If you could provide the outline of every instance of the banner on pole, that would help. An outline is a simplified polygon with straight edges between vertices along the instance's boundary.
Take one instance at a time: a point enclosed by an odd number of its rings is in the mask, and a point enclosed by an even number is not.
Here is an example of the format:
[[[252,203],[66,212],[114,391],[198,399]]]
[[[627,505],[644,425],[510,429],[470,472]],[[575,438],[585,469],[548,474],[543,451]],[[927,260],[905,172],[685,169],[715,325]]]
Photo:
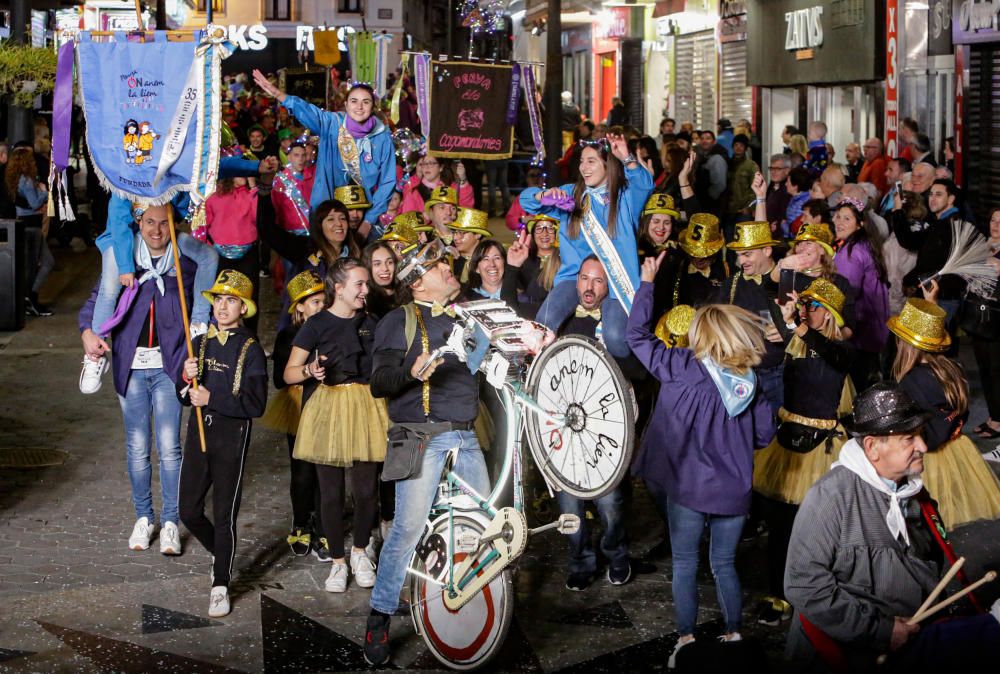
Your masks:
[[[431,65],[430,100],[431,117],[427,148],[432,156],[444,157],[487,159],[503,159],[512,157],[514,132],[513,125],[507,123],[507,106],[513,72],[511,65],[495,65],[465,62],[433,61]]]

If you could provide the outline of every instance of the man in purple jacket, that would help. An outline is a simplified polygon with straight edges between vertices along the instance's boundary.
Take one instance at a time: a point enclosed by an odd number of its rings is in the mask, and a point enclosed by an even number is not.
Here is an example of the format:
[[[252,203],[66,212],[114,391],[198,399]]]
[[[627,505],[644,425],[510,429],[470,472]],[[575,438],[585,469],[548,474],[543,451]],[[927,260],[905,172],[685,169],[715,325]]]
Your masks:
[[[162,554],[175,555],[182,553],[178,529],[178,489],[181,459],[180,430],[182,406],[177,397],[175,382],[181,371],[186,353],[185,335],[169,233],[167,206],[149,207],[143,214],[134,244],[136,285],[121,296],[112,322],[118,321],[111,330],[111,347],[91,329],[98,286],[94,289],[79,314],[78,320],[85,353],[95,359],[111,351],[113,380],[124,418],[128,471],[137,519],[128,546],[135,551],[148,549],[155,530],[151,483],[151,416],[159,455],[162,506],[160,548]],[[196,265],[188,258],[181,256],[181,263],[188,305],[191,306],[191,289]]]

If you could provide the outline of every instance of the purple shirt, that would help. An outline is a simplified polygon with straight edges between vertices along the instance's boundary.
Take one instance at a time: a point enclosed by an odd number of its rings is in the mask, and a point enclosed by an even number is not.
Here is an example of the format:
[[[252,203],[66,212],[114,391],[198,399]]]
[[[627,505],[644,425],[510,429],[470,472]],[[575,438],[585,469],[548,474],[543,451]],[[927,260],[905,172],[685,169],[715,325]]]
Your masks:
[[[749,512],[753,469],[753,451],[768,446],[775,434],[771,408],[759,390],[750,406],[735,418],[729,417],[719,392],[706,369],[689,348],[669,348],[650,331],[653,300],[653,285],[644,281],[636,292],[626,334],[627,341],[635,356],[661,384],[657,402],[633,464],[633,473],[661,487],[672,501],[698,512],[720,515],[742,515]]]
[[[845,244],[837,251],[834,260],[837,272],[846,278],[856,293],[855,306],[855,326],[851,341],[859,349],[874,353],[880,352],[885,345],[888,334],[886,322],[889,317],[888,291],[886,283],[879,279],[877,269],[868,243],[858,242],[853,245]]]

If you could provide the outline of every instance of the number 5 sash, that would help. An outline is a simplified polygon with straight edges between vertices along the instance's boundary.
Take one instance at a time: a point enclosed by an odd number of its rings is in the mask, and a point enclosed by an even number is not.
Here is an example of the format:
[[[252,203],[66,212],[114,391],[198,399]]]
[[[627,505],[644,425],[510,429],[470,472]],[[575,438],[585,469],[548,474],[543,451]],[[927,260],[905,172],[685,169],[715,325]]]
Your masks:
[[[587,242],[600,261],[608,277],[608,282],[615,296],[621,303],[627,314],[631,312],[635,291],[630,277],[619,255],[606,231],[593,214],[590,204],[590,199],[588,195],[584,200],[581,228]]]

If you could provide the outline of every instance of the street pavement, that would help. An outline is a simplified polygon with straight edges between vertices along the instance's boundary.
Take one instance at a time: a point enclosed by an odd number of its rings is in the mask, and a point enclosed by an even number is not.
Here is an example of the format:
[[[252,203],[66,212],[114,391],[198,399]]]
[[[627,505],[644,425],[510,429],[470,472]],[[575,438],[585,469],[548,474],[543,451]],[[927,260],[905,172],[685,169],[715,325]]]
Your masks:
[[[100,393],[83,397],[76,386],[82,357],[75,316],[97,276],[99,256],[93,249],[81,254],[56,250],[58,266],[41,298],[54,306],[55,317],[30,320],[22,332],[0,334],[0,462],[18,452],[60,450],[62,464],[31,470],[0,469],[0,672],[247,672],[284,673],[364,670],[361,651],[369,592],[351,584],[346,595],[327,594],[322,587],[329,568],[311,558],[292,558],[284,541],[290,522],[286,441],[282,435],[254,428],[239,519],[232,614],[224,619],[207,619],[210,557],[181,527],[186,551],[179,557],[160,556],[157,543],[142,553],[128,550],[126,542],[134,520],[126,469],[121,414],[108,374]],[[534,538],[517,568],[515,622],[502,653],[487,670],[526,672],[582,672],[663,671],[676,638],[667,560],[658,560],[658,569],[618,588],[601,579],[582,594],[564,590],[566,546],[555,533]],[[764,592],[765,539],[742,544],[737,562],[744,585],[745,636],[758,638],[776,669],[787,627],[769,628],[754,623],[754,600]],[[965,527],[952,536],[971,578],[1000,565],[1000,526],[990,521]],[[663,538],[664,527],[640,484],[634,484],[628,526],[632,556],[640,556]],[[393,668],[435,671],[439,666],[416,635],[408,615],[392,619]],[[723,627],[705,558],[699,578],[701,608],[698,635],[717,636]],[[261,337],[269,349],[278,308],[267,279],[263,279]],[[981,401],[972,413],[976,424],[984,415]],[[154,470],[154,501],[159,512],[159,489]],[[1000,591],[991,587],[982,596],[991,601]],[[492,226],[510,238],[497,219]]]

